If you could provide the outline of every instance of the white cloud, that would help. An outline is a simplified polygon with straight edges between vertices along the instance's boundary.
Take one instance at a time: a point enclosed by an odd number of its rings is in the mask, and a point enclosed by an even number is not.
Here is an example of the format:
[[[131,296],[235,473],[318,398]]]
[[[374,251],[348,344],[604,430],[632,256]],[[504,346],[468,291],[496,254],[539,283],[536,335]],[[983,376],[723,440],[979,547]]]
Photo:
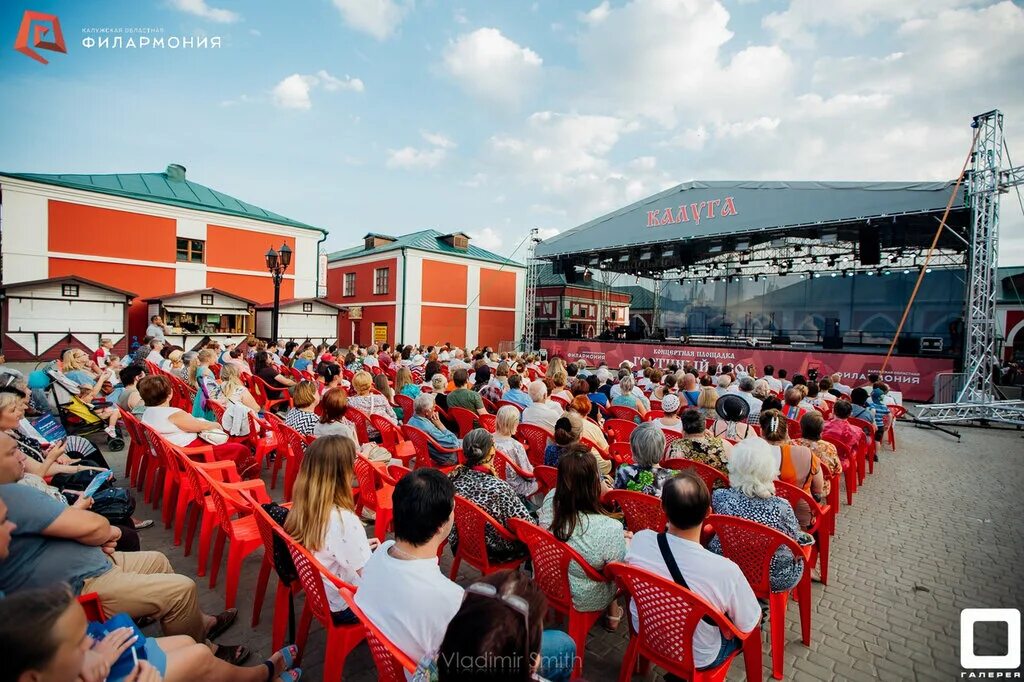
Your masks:
[[[443,148],[421,149],[409,146],[394,150],[388,150],[388,158],[386,162],[387,167],[399,169],[428,169],[436,167],[446,157],[446,152]]]
[[[259,30],[254,28],[249,30],[250,35],[254,36],[255,37],[261,37],[263,33]]]
[[[610,12],[610,5],[608,0],[603,0],[600,4],[589,11],[580,15],[581,21],[588,24],[597,24],[603,22],[608,16]]]
[[[858,36],[864,35],[876,26],[897,23],[925,16],[933,16],[947,9],[970,4],[972,0],[901,0],[897,3],[890,0],[831,0],[825,3],[818,0],[792,0],[786,10],[769,14],[762,20],[762,25],[774,33],[779,40],[792,42],[805,47],[813,46],[816,42],[813,29],[824,27],[838,28]]]
[[[483,99],[500,103],[517,103],[523,97],[539,74],[542,63],[541,57],[531,49],[520,45],[505,36],[496,28],[482,28],[470,33],[460,35],[446,47],[443,59],[444,69],[468,92]]]
[[[551,238],[559,234],[561,230],[558,229],[558,228],[542,227],[538,229],[538,236],[543,240]]]
[[[456,143],[443,134],[424,131],[422,130],[421,135],[426,142],[436,147],[447,149],[456,147]]]
[[[346,75],[344,79],[338,79],[324,70],[320,70],[314,75],[293,74],[283,79],[273,88],[272,93],[275,104],[282,108],[308,110],[313,106],[310,95],[314,88],[320,87],[328,91],[347,90],[361,93],[364,89],[364,83],[359,79]]]
[[[716,136],[721,137],[735,138],[753,134],[761,134],[770,133],[776,130],[780,123],[780,118],[761,117],[756,119],[724,123],[721,123],[716,126]]]
[[[491,227],[485,227],[479,230],[468,232],[471,238],[473,243],[481,248],[491,251],[497,251],[501,249],[503,245],[503,239],[499,231]]]
[[[237,13],[229,10],[210,7],[205,0],[171,0],[171,5],[178,10],[219,23],[233,23],[239,21],[242,17]]]
[[[407,11],[407,6],[398,4],[393,0],[333,0],[333,4],[341,12],[343,19],[347,25],[356,30],[366,33],[379,40],[384,40],[391,36],[402,21]]]
[[[486,174],[482,173],[476,173],[471,178],[459,182],[460,186],[471,188],[477,188],[486,184],[488,179]]]

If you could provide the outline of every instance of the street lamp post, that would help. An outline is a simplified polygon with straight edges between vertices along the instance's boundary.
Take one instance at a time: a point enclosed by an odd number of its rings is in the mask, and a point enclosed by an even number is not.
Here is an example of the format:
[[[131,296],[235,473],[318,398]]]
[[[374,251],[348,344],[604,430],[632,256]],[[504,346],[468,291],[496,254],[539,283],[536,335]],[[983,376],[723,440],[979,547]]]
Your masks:
[[[291,262],[292,251],[286,243],[281,246],[280,251],[275,251],[272,246],[265,256],[267,267],[272,276],[274,285],[274,296],[271,327],[271,343],[276,343],[278,339],[278,322],[280,299],[280,286],[285,272]]]

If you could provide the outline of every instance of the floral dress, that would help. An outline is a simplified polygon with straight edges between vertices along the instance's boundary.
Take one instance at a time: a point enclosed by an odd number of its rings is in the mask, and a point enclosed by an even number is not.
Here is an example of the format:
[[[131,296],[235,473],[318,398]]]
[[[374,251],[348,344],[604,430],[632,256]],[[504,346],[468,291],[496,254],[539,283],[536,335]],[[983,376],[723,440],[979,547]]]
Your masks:
[[[837,452],[835,445],[829,442],[822,440],[813,441],[802,438],[794,441],[795,444],[804,446],[811,450],[812,454],[817,458],[828,474],[823,477],[823,490],[822,494],[823,498],[827,498],[831,489],[831,478],[836,475],[842,473],[842,465]]]
[[[523,502],[508,483],[493,475],[470,467],[461,466],[450,475],[456,494],[476,504],[501,524],[506,525],[509,518],[517,518],[535,522],[535,520]],[[494,529],[487,525],[485,532],[485,539],[489,559],[493,562],[502,562],[525,556],[527,552],[526,547],[519,541],[510,542],[500,537]],[[459,540],[457,526],[453,525],[449,538],[453,555],[457,550]]]
[[[710,466],[721,472],[727,477],[729,473],[724,457],[724,443],[722,438],[717,436],[703,436],[695,439],[687,438],[678,439],[671,444],[667,458],[682,458]]]
[[[665,482],[679,473],[678,472],[660,467],[643,467],[633,464],[620,466],[616,474],[614,484],[614,488],[638,492],[660,497]]]

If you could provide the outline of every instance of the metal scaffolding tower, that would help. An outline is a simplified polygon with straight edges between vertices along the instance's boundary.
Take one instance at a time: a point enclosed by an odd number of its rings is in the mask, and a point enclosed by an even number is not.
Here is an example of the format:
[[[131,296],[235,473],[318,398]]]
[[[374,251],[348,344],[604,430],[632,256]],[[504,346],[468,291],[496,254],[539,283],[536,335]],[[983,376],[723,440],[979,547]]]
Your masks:
[[[974,117],[972,125],[978,132],[966,185],[967,201],[971,209],[965,308],[963,361],[964,381],[954,403],[920,406],[918,420],[931,424],[982,420],[1024,425],[1024,401],[998,401],[993,386],[993,371],[998,361],[996,344],[997,332],[996,308],[1000,194],[1024,183],[1024,166],[1007,169],[1002,169],[1003,149],[1003,114],[994,110]]]
[[[541,261],[535,258],[536,244],[540,242],[538,228],[533,228],[530,233],[527,254],[527,276],[525,297],[524,328],[522,339],[522,352],[529,352],[533,350],[535,345],[536,323],[536,295],[541,265]]]

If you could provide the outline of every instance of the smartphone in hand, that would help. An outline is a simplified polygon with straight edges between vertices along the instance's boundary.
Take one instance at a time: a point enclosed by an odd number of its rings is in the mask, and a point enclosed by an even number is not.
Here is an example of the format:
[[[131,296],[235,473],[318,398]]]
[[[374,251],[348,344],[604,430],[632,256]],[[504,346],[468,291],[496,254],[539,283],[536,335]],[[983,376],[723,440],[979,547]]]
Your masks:
[[[106,482],[113,476],[113,472],[111,470],[107,470],[101,472],[94,477],[82,494],[83,497],[93,497]]]

